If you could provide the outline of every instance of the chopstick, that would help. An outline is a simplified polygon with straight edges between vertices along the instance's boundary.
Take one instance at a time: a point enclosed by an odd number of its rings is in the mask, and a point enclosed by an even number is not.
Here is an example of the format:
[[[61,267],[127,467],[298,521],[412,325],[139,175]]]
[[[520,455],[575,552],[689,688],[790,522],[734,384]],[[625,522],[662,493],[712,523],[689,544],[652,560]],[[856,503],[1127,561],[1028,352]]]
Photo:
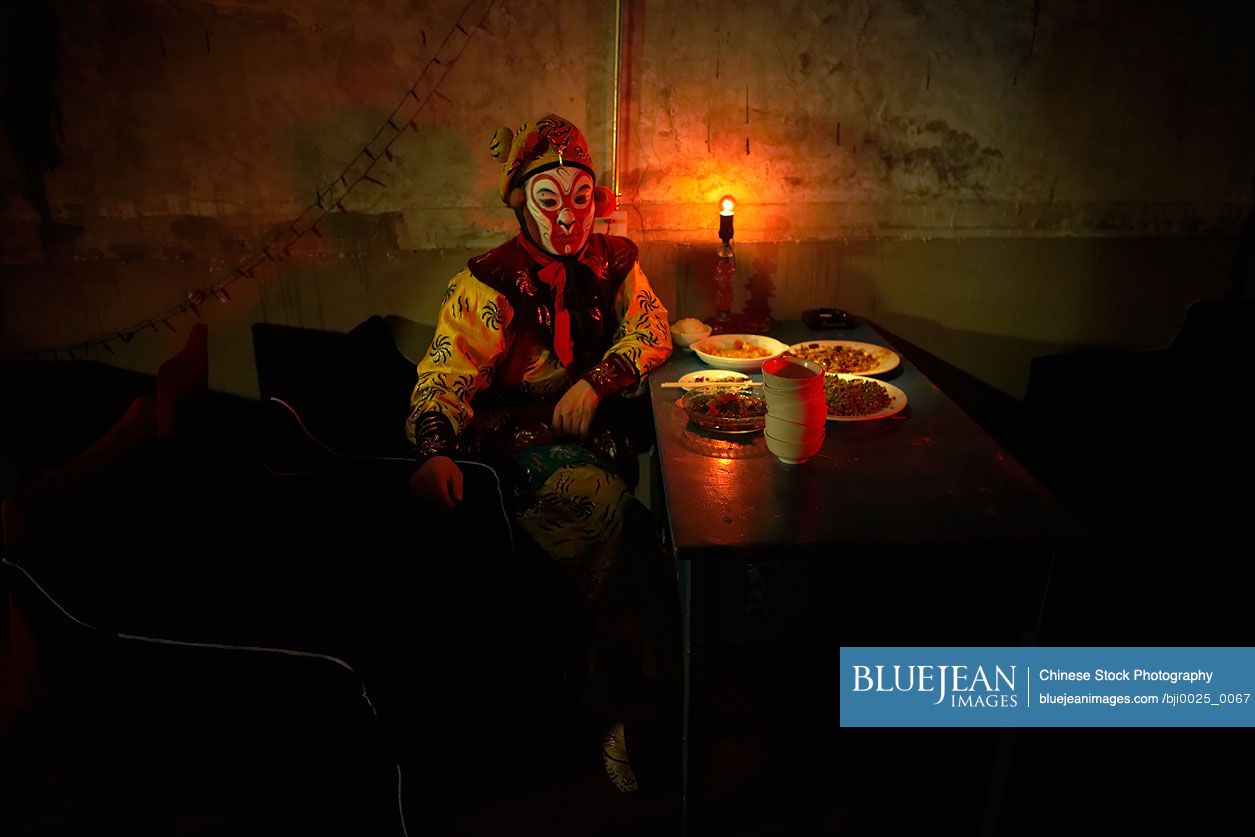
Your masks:
[[[687,383],[673,382],[664,382],[660,384],[660,388],[699,388],[713,386],[735,386],[752,387],[763,386],[762,382],[749,380],[729,379],[725,380]]]

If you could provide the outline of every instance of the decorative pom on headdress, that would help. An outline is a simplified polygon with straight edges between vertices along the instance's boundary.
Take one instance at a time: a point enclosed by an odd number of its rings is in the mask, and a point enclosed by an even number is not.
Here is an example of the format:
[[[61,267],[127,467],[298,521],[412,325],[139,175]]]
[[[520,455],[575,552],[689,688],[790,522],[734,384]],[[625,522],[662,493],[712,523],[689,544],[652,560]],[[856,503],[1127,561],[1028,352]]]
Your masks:
[[[494,131],[490,138],[489,147],[489,152],[491,157],[498,162],[502,162],[504,156],[510,151],[514,137],[514,133],[509,127],[500,127]]]
[[[595,218],[603,218],[607,217],[613,213],[617,207],[617,198],[613,191],[607,187],[603,186],[597,186],[594,190]]]

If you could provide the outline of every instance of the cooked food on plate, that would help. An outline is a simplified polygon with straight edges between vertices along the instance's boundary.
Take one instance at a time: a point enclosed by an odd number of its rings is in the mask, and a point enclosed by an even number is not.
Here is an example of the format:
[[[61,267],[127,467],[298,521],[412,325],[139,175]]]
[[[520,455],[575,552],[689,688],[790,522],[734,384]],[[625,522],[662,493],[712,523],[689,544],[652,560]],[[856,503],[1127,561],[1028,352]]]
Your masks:
[[[883,411],[889,407],[892,399],[883,385],[871,380],[843,380],[834,375],[827,375],[825,381],[825,394],[829,415],[838,416],[860,416],[873,415]]]
[[[824,345],[817,342],[792,348],[789,354],[811,360],[819,364],[827,372],[861,373],[875,368],[880,362],[879,358],[867,351],[853,347]]]
[[[693,393],[686,397],[686,406],[691,412],[713,417],[732,419],[749,418],[766,415],[767,409],[766,403],[763,398],[743,392]]]
[[[767,357],[772,354],[769,350],[753,344],[744,342],[740,339],[735,339],[730,344],[722,345],[715,344],[701,349],[707,354],[720,357],[751,359],[749,358]]]

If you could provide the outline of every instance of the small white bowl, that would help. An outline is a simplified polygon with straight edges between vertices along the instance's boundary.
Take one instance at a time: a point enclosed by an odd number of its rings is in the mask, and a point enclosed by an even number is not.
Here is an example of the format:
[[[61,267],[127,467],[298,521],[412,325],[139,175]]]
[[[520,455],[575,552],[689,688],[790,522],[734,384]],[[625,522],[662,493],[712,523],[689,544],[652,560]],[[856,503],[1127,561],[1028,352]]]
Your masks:
[[[818,396],[809,398],[799,395],[780,395],[763,386],[768,415],[792,422],[814,426],[825,423],[828,416],[827,404],[821,392]]]
[[[808,425],[790,421],[769,414],[765,418],[765,433],[780,441],[804,444],[811,443],[817,439],[822,442],[825,435],[825,422],[817,425]]]
[[[768,449],[783,462],[787,464],[801,464],[816,454],[822,446],[823,437],[807,443],[797,443],[780,440],[764,433]]]
[[[673,324],[671,331],[673,345],[683,348],[691,349],[693,344],[710,336],[712,329],[711,325],[703,324],[703,329],[695,331],[678,331]]]
[[[691,348],[704,363],[714,368],[727,369],[744,372],[758,372],[764,362],[781,355],[788,349],[787,345],[773,338],[761,335],[743,334],[723,334],[708,337],[693,344]],[[736,340],[765,349],[769,354],[760,357],[748,358],[732,358],[709,354],[708,349],[729,346]]]
[[[822,388],[824,380],[824,370],[818,363],[798,357],[789,356],[768,359],[764,359],[762,371],[764,384],[778,391],[800,390],[815,387]],[[783,371],[793,371],[793,375],[780,374]]]

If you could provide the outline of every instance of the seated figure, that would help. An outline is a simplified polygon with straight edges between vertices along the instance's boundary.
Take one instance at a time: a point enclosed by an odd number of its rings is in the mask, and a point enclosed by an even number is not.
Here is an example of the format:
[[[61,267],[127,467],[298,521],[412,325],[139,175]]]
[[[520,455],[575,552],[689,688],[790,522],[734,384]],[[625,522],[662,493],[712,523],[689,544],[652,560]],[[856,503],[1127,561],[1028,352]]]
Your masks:
[[[500,196],[518,218],[519,235],[470,261],[448,284],[429,350],[419,363],[406,430],[420,462],[410,484],[415,495],[427,504],[451,508],[461,500],[463,476],[453,456],[487,459],[513,482],[517,522],[564,571],[589,604],[595,626],[587,664],[590,670],[610,659],[625,660],[648,681],[678,683],[678,607],[673,576],[656,541],[648,513],[631,494],[636,477],[636,451],[631,441],[630,396],[641,394],[643,377],[669,357],[672,348],[667,313],[640,267],[636,245],[627,238],[593,233],[594,216],[614,210],[614,194],[594,184],[593,160],[580,129],[553,114],[525,123],[516,133],[504,127],[493,134],[489,151],[502,165]],[[621,791],[636,788],[622,718],[635,712],[611,696],[601,708],[617,715],[602,742],[609,777]]]

